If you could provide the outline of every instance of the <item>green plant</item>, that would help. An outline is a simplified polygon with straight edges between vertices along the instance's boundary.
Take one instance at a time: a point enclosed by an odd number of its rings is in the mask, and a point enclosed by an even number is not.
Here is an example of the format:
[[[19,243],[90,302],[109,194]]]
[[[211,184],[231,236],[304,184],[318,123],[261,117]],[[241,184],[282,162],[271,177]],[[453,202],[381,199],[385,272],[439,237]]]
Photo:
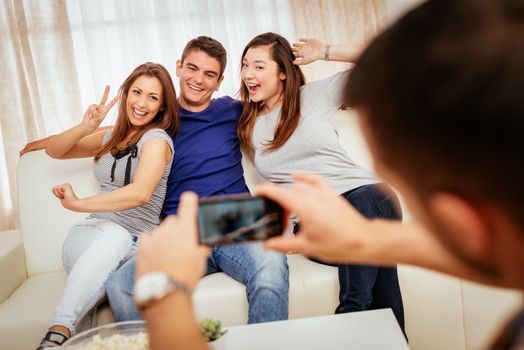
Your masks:
[[[202,332],[207,341],[213,341],[219,338],[227,332],[227,330],[222,330],[222,324],[220,320],[218,320],[207,318],[203,318],[199,323]]]

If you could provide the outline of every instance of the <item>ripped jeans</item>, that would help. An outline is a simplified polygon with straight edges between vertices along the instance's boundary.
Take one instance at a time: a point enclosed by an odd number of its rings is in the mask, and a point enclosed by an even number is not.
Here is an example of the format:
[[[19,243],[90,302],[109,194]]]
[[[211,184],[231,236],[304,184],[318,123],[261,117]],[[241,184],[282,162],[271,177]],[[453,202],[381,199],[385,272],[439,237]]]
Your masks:
[[[70,229],[63,245],[62,254],[63,265],[68,274],[67,282],[57,308],[51,325],[59,325],[67,327],[74,335],[76,325],[85,315],[91,309],[105,296],[105,285],[110,274],[117,269],[120,263],[124,261],[129,257],[133,243],[131,234],[124,228],[110,221],[93,218],[88,218],[76,224]]]

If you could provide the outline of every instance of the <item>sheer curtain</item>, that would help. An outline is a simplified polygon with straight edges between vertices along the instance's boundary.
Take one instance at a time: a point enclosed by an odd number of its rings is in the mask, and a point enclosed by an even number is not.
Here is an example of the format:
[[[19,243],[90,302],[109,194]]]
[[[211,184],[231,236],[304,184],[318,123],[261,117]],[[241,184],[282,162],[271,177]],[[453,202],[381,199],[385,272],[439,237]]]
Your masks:
[[[154,61],[162,64],[171,72],[178,92],[178,83],[175,73],[176,62],[179,58],[186,43],[191,39],[200,35],[210,36],[220,41],[228,51],[228,63],[226,68],[224,81],[217,95],[235,95],[239,88],[239,63],[242,50],[249,40],[257,34],[269,31],[279,32],[290,40],[295,40],[294,29],[288,0],[258,0],[254,1],[236,0],[189,0],[185,1],[155,0],[150,1],[138,0],[67,0],[68,9],[73,35],[77,67],[81,86],[82,104],[86,106],[99,98],[105,85],[109,84],[115,91],[133,68],[146,61]],[[113,123],[116,115],[114,111],[104,123]]]
[[[175,75],[176,62],[188,40],[200,35],[207,35],[220,40],[228,51],[228,63],[225,73],[225,79],[217,95],[235,95],[240,87],[239,64],[241,52],[249,40],[256,35],[268,31],[278,32],[292,42],[299,37],[316,37],[333,43],[360,42],[368,40],[383,24],[383,0],[176,0],[0,0],[0,64],[2,68],[0,98],[2,109],[0,116],[0,230],[17,227],[15,179],[19,151],[27,142],[57,133],[79,121],[86,106],[99,100],[105,85],[111,85],[113,95],[133,68],[146,61],[160,62],[172,73],[178,92],[178,82]],[[319,76],[326,75],[325,70],[330,64],[318,63],[304,69],[309,77],[315,77],[314,70]],[[106,119],[105,124],[115,123],[115,110]]]
[[[0,231],[10,229],[18,226],[16,211],[16,167],[20,151],[27,140],[33,140],[58,131],[69,125],[71,117],[78,114],[80,110],[78,83],[74,61],[73,46],[66,8],[65,1],[55,0],[36,0],[30,1],[0,0],[0,64],[2,71],[0,78],[0,103],[2,107],[0,114]]]
[[[388,5],[402,0],[290,0],[291,7],[294,15],[294,24],[297,36],[301,38],[317,38],[331,44],[365,44],[387,25],[387,13]],[[330,62],[315,62],[302,68],[308,80],[314,80],[347,68],[349,64]]]

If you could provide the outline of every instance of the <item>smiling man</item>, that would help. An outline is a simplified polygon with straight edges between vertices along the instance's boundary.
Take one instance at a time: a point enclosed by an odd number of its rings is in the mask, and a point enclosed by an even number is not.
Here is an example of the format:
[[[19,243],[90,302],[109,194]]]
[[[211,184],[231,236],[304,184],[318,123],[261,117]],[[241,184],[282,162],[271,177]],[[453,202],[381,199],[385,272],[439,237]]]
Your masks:
[[[227,96],[212,100],[212,95],[220,86],[227,60],[226,50],[217,40],[204,36],[200,36],[188,42],[177,65],[176,73],[180,80],[180,90],[179,99],[181,123],[179,132],[174,138],[175,152],[170,175],[168,179],[166,196],[162,212],[164,216],[177,213],[180,196],[184,191],[192,191],[203,197],[215,195],[248,192],[243,173],[240,148],[236,133],[237,122],[242,110],[242,103]],[[255,323],[286,319],[288,315],[288,268],[286,255],[264,250],[259,242],[240,245],[214,248],[208,260],[207,273],[224,272],[245,285],[249,304],[248,323]],[[139,319],[140,315],[133,302],[133,294],[135,263],[134,257],[110,276],[107,286],[108,298],[116,319],[120,321]],[[156,290],[152,289],[140,292],[155,294]]]

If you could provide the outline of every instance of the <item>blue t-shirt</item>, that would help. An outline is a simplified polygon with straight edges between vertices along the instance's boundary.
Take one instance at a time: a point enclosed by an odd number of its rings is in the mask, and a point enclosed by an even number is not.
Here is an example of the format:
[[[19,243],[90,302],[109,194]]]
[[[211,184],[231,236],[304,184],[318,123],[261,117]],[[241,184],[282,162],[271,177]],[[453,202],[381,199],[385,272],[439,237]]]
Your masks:
[[[200,112],[192,112],[180,107],[181,122],[179,133],[173,137],[175,151],[170,174],[167,181],[167,190],[162,214],[168,215],[177,213],[180,195],[185,191],[192,191],[203,197],[214,195],[240,193],[249,191],[245,181],[241,161],[242,157],[236,131],[237,123],[242,111],[242,103],[227,96],[212,100],[208,108]]]

